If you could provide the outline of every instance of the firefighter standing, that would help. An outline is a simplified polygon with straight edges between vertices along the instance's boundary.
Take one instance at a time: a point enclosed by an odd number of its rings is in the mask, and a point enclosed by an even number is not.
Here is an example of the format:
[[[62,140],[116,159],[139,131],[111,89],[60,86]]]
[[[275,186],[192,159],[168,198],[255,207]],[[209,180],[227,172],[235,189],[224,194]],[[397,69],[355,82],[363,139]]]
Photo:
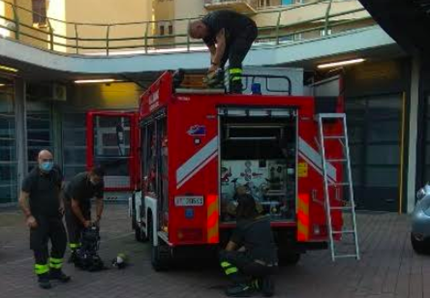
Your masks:
[[[53,155],[48,150],[41,150],[38,155],[38,166],[33,169],[25,178],[22,185],[19,201],[22,210],[26,218],[26,222],[30,230],[30,248],[34,251],[35,264],[34,269],[38,279],[39,287],[46,289],[51,288],[50,279],[56,279],[66,283],[71,278],[62,272],[62,268],[63,258],[67,244],[67,238],[65,229],[62,220],[64,213],[64,205],[61,198],[60,193],[62,185],[62,174],[60,169],[53,164]],[[48,241],[50,239],[52,244],[51,255],[48,251]]]
[[[225,250],[220,252],[220,258],[221,266],[228,277],[233,281],[234,285],[228,288],[225,293],[229,296],[247,296],[251,294],[255,291],[261,291],[265,297],[273,296],[274,288],[273,283],[270,277],[276,270],[278,265],[277,254],[277,249],[271,229],[270,222],[267,217],[259,215],[256,209],[256,204],[252,196],[248,194],[239,195],[236,212],[237,220],[237,226]],[[244,251],[237,251],[243,246]]]
[[[208,14],[202,19],[191,23],[189,27],[189,35],[193,38],[202,39],[209,49],[211,54],[211,66],[208,71],[208,85],[212,87],[218,85],[223,85],[224,80],[223,73],[223,69],[228,59],[229,61],[229,88],[231,93],[242,93],[242,63],[244,59],[258,35],[258,30],[254,21],[248,17],[233,11],[225,10],[220,10]]]
[[[69,244],[71,251],[71,256],[70,261],[72,262],[76,260],[76,253],[81,244],[80,241],[83,229],[91,226],[91,200],[94,196],[96,199],[96,219],[94,223],[98,225],[101,219],[104,205],[103,202],[103,194],[104,182],[103,184],[104,170],[100,167],[96,167],[89,171],[80,173],[75,176],[65,188],[64,194],[65,200],[65,208],[66,222],[69,238]]]

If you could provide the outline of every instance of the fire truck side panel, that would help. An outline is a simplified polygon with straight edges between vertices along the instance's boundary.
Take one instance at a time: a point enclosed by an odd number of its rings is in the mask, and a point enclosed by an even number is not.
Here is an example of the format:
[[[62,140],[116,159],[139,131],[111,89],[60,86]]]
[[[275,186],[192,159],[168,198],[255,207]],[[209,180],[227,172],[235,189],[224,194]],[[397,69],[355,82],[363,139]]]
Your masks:
[[[299,142],[298,183],[299,187],[298,192],[297,217],[297,241],[302,242],[327,241],[327,225],[325,207],[323,169],[321,156],[318,147],[318,124],[313,118],[314,113],[313,108],[309,110],[300,109],[299,114]],[[327,173],[330,181],[335,182],[339,182],[342,175],[341,167],[337,164],[327,162]],[[331,142],[326,142],[325,145],[327,158],[335,156],[339,158],[341,148],[338,144]],[[332,212],[332,218],[335,229],[339,229],[342,225],[341,212]],[[340,191],[336,194],[335,189],[329,188],[329,191],[332,205],[336,206],[335,196],[340,195]],[[331,128],[338,133],[340,127],[339,124],[332,124]]]
[[[210,96],[203,95],[181,96],[175,97],[168,111],[169,149],[169,191],[170,195],[169,212],[169,240],[173,245],[180,244],[195,244],[218,243],[218,237],[218,133],[217,112],[213,101]]]

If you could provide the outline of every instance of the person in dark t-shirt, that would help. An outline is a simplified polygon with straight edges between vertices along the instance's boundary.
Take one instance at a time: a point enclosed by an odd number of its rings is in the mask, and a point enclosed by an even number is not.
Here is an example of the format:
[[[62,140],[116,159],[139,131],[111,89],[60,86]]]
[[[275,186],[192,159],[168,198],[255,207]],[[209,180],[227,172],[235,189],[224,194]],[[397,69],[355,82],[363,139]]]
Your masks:
[[[60,192],[62,187],[62,175],[61,170],[58,166],[54,165],[52,153],[47,150],[41,150],[38,155],[38,165],[27,175],[23,181],[19,200],[20,206],[26,218],[26,222],[30,230],[30,249],[33,249],[35,262],[34,270],[38,278],[39,286],[44,289],[51,288],[50,279],[56,279],[67,283],[71,278],[62,272],[63,257],[67,246],[67,238],[65,229],[62,220],[64,213],[64,205],[60,196]],[[51,240],[52,247],[50,254],[48,250],[48,240]]]
[[[274,291],[273,283],[270,277],[275,272],[278,265],[277,249],[271,229],[269,217],[264,216],[260,216],[257,210],[255,201],[251,195],[247,194],[239,195],[237,210],[236,208],[237,225],[226,247],[226,249],[220,252],[220,258],[221,266],[225,273],[235,284],[226,290],[227,296],[241,296],[250,294],[254,291],[261,290],[264,296],[272,296]]]
[[[69,244],[71,251],[70,263],[76,260],[76,253],[81,244],[80,241],[83,229],[91,226],[91,199],[95,197],[96,199],[96,219],[94,224],[99,225],[103,211],[104,182],[103,184],[104,169],[100,167],[95,167],[89,171],[80,173],[73,177],[64,190],[66,222],[69,238]]]
[[[218,10],[207,15],[200,20],[191,23],[188,30],[191,38],[202,39],[209,49],[211,56],[211,65],[208,71],[208,86],[213,87],[223,85],[224,80],[223,69],[228,59],[229,62],[229,85],[230,93],[242,93],[242,63],[258,35],[258,30],[254,21],[245,15],[229,10]]]

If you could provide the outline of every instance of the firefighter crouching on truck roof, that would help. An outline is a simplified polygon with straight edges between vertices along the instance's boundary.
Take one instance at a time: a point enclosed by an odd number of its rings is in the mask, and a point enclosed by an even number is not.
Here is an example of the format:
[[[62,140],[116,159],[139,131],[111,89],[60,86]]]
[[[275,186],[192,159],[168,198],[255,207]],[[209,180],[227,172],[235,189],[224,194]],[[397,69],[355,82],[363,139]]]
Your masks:
[[[251,195],[247,194],[243,194],[238,197],[238,205],[236,210],[237,226],[233,233],[231,238],[224,250],[220,252],[220,264],[226,275],[231,279],[234,285],[226,289],[227,296],[237,297],[250,295],[254,292],[261,291],[265,297],[273,296],[274,286],[271,277],[275,272],[278,266],[277,249],[272,232],[269,218],[258,214],[255,201]]]
[[[94,224],[99,225],[103,212],[103,195],[104,197],[103,189],[104,187],[103,178],[105,174],[103,167],[95,167],[89,171],[80,173],[75,176],[66,187],[64,192],[65,202],[66,223],[69,237],[69,244],[71,251],[69,262],[75,262],[77,257],[77,251],[81,245],[80,240],[84,228],[88,228],[92,225],[91,218],[91,200],[94,196],[96,199],[96,219]]]
[[[64,213],[64,205],[60,195],[63,177],[60,168],[54,165],[52,153],[47,150],[43,150],[39,152],[37,160],[38,164],[25,178],[23,182],[19,200],[20,206],[26,218],[26,222],[30,230],[30,247],[34,253],[35,262],[34,269],[38,279],[39,287],[46,289],[51,288],[50,279],[56,279],[62,282],[68,282],[71,278],[62,272],[63,257],[66,249],[67,241],[66,232],[62,220]],[[51,240],[52,246],[50,255],[48,249],[48,240]]]
[[[228,10],[219,10],[210,13],[200,20],[191,23],[188,30],[190,37],[198,39],[202,39],[209,49],[211,56],[211,65],[208,71],[207,81],[208,87],[224,86],[224,74],[223,69],[228,59],[229,63],[229,89],[230,93],[242,93],[242,63],[258,35],[258,30],[254,21],[248,17],[239,13]]]

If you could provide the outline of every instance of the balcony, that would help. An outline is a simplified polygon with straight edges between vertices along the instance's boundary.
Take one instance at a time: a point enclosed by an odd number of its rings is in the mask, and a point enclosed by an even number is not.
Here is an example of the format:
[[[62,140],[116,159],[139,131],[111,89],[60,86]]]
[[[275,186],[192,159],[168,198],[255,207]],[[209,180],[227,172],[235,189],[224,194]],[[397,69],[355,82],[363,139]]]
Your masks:
[[[256,14],[256,8],[258,5],[258,0],[205,0],[205,5],[206,10],[211,11],[219,10],[224,9],[232,10],[240,13],[247,14]]]

